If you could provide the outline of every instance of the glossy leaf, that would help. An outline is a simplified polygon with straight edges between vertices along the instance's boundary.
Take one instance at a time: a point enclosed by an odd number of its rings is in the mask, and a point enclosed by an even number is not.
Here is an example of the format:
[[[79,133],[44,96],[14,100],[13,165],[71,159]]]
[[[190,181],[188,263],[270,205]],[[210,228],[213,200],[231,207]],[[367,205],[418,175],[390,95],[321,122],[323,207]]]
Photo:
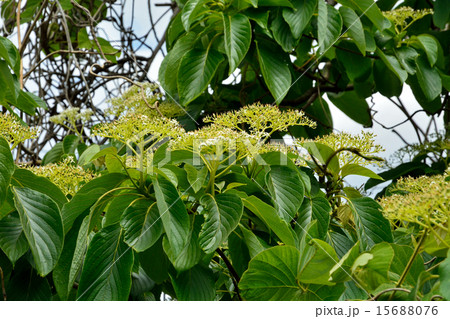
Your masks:
[[[360,52],[364,55],[366,54],[366,42],[364,30],[363,26],[359,17],[355,12],[355,11],[348,7],[342,6],[338,9],[342,17],[344,25],[345,25],[348,31],[347,31],[353,39]]]
[[[438,58],[438,43],[434,37],[430,35],[423,34],[416,37],[415,38],[420,45],[420,46],[425,52],[429,63],[432,68],[435,64]]]
[[[90,300],[104,301],[111,300],[128,300],[128,296],[131,288],[131,271],[133,263],[133,255],[132,251],[123,241],[123,232],[117,224],[104,228],[94,236],[89,246],[80,279],[77,297],[77,300],[85,301]]]
[[[205,9],[202,8],[206,1],[202,0],[189,0],[185,5],[183,8],[181,15],[181,20],[184,27],[187,32],[190,28],[190,27],[195,20],[201,12],[201,11]]]
[[[358,14],[363,14],[369,18],[372,23],[381,31],[389,27],[390,24],[388,20],[385,18],[374,0],[338,0],[336,1],[344,6],[349,7],[358,12]]]
[[[36,267],[38,273],[43,276],[47,275],[55,266],[60,256],[63,247],[64,233],[61,215],[57,204],[48,196],[37,191],[27,188],[13,187],[15,205],[18,211],[24,232],[31,250]]]
[[[184,301],[212,301],[216,298],[215,279],[212,270],[198,265],[171,278],[176,294],[177,300]]]
[[[265,82],[276,103],[279,104],[287,94],[290,88],[292,79],[287,63],[285,63],[284,57],[274,53],[273,50],[268,43],[255,41],[257,46],[258,59]]]
[[[308,25],[312,17],[317,4],[316,5],[316,1],[304,0],[297,0],[293,2],[293,8],[283,8],[282,14],[284,19],[289,24],[292,33],[295,38],[300,38],[303,32]]]
[[[5,253],[8,257],[12,264],[14,265],[16,261],[28,251],[29,247],[20,219],[17,213],[12,213],[0,220],[0,247]]]
[[[243,200],[245,207],[255,214],[258,218],[262,220],[269,228],[273,230],[276,235],[287,245],[295,246],[296,243],[294,234],[291,227],[283,220],[280,217],[277,213],[276,209],[260,200],[260,199],[254,196],[251,196]]]
[[[337,10],[333,7],[327,4],[323,1],[318,1],[318,33],[319,51],[321,55],[325,54],[338,39],[340,37],[343,23],[342,18]]]
[[[124,234],[124,241],[137,252],[141,252],[144,251],[153,245],[163,233],[163,227],[158,208],[155,202],[144,199],[142,200],[137,200],[125,210],[122,216],[120,224],[125,231]]]
[[[296,222],[297,223],[296,227],[300,227],[303,232],[306,228],[313,220],[317,220],[317,225],[320,238],[324,238],[328,230],[330,219],[331,207],[327,200],[323,197],[318,196],[311,198],[306,198],[301,206],[299,212],[299,216]]]
[[[344,177],[351,175],[355,175],[367,177],[376,179],[384,181],[382,177],[375,173],[371,170],[365,167],[361,166],[357,164],[347,164],[341,168],[341,176]]]
[[[187,105],[204,92],[211,81],[220,64],[224,59],[223,55],[216,50],[208,48],[209,49],[192,49],[189,51],[182,57],[178,73],[183,75],[182,77],[178,77],[178,90],[181,101],[183,105]]]
[[[279,216],[289,224],[295,216],[302,203],[304,195],[304,188],[297,172],[285,166],[272,165],[270,171],[266,176],[266,183],[273,200]]]
[[[424,56],[420,56],[416,58],[417,70],[417,78],[423,93],[425,97],[428,101],[431,101],[438,97],[442,90],[442,82],[439,73],[436,68],[432,68]]]
[[[187,177],[188,181],[195,193],[197,193],[202,187],[205,182],[206,178],[208,174],[208,170],[206,166],[204,166],[199,170],[198,170],[193,166],[187,163],[184,166],[184,168],[187,173]]]
[[[226,241],[229,235],[237,226],[243,213],[243,205],[241,200],[237,195],[225,193],[215,195],[214,197],[209,194],[202,197],[200,201],[205,210],[205,222],[199,235],[199,243],[202,248],[207,254],[215,251],[222,243]]]
[[[370,198],[366,197],[359,198],[354,198],[350,199],[350,206],[353,212],[353,216],[355,220],[356,228],[358,234],[358,238],[364,250],[369,249],[375,244],[383,242],[391,242],[393,241],[389,220],[385,219],[381,212],[381,207],[377,202]]]
[[[231,16],[224,14],[223,17],[224,28],[225,48],[229,63],[229,74],[231,74],[239,65],[247,53],[250,46],[251,40],[251,26],[249,20],[245,15],[241,14],[236,14]]]
[[[327,93],[328,96],[331,102],[350,118],[356,122],[361,124],[366,127],[370,127],[373,125],[372,120],[371,112],[368,104],[365,99],[359,97],[355,91],[347,91],[336,94],[332,93]]]
[[[297,275],[299,271],[299,265],[300,253],[295,247],[289,246],[278,246],[266,250],[259,254],[250,261],[248,269],[243,275],[239,284],[239,287],[243,296],[247,300],[262,300],[266,301],[273,300],[298,300],[301,293],[301,288],[298,283],[297,279]]]

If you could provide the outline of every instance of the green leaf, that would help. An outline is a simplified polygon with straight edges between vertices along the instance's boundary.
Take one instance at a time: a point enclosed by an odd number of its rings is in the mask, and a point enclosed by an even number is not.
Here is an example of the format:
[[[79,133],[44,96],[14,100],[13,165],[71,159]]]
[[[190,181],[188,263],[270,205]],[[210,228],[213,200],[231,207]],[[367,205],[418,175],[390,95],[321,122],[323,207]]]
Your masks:
[[[312,17],[317,4],[316,1],[304,0],[295,0],[294,3],[293,8],[283,8],[282,14],[284,19],[289,25],[294,38],[300,38],[300,37],[305,29],[309,24]]]
[[[252,33],[251,29],[251,25],[249,19],[245,15],[241,14],[236,14],[231,16],[229,15],[223,15],[224,30],[225,46],[225,50],[228,58],[229,64],[229,75],[239,66],[241,62],[244,58],[250,46]]]
[[[178,192],[171,182],[161,176],[157,176],[153,180],[159,213],[172,251],[175,256],[179,255],[189,241],[190,225],[189,217],[185,206],[178,193]]]
[[[27,240],[24,233],[20,219],[17,213],[12,213],[0,220],[0,247],[6,254],[13,265],[15,264],[17,260],[27,252],[29,247]]]
[[[339,38],[341,34],[343,23],[342,19],[338,11],[333,7],[327,4],[323,1],[318,1],[318,35],[319,51],[321,55],[325,54],[331,47]]]
[[[387,67],[384,62],[380,60],[376,60],[374,63],[373,73],[375,82],[376,88],[381,94],[387,97],[399,96],[402,92],[403,87],[403,83],[399,80],[398,76]]]
[[[161,238],[150,248],[143,252],[139,253],[139,260],[140,264],[147,274],[158,284],[160,284],[166,280],[169,276],[169,272],[170,262],[168,258],[163,249],[162,243],[163,241],[163,237],[159,237]]]
[[[415,60],[418,55],[417,51],[411,47],[407,47],[403,46],[395,50],[395,53],[402,67],[411,75],[416,73],[416,64]]]
[[[27,188],[14,187],[13,190],[15,196],[14,201],[19,214],[23,229],[35,261],[37,272],[43,276],[47,275],[55,266],[60,256],[63,247],[64,233],[62,220],[59,208],[55,202],[48,196],[37,191]]]
[[[80,141],[80,139],[78,136],[74,135],[68,135],[64,138],[63,143],[63,149],[65,154],[74,154]]]
[[[133,255],[132,251],[122,240],[123,235],[120,226],[116,224],[111,226],[104,228],[94,236],[88,248],[78,288],[77,300],[85,301],[89,300],[96,301],[123,301],[128,300],[128,296],[131,288],[131,271],[133,264]]]
[[[355,175],[367,177],[377,179],[384,181],[384,179],[377,174],[375,173],[371,170],[365,167],[361,166],[357,164],[346,164],[341,170],[341,176],[344,177],[351,175]]]
[[[205,3],[205,1],[203,0],[189,0],[184,6],[181,15],[181,20],[183,25],[186,32],[189,31],[190,27],[192,24],[197,18],[205,8],[202,7]]]
[[[189,232],[188,237],[188,241],[179,253],[177,255],[172,248],[167,236],[164,236],[163,241],[163,247],[166,254],[169,259],[174,267],[178,272],[181,272],[189,269],[196,265],[200,260],[202,256],[202,251],[199,245],[198,238],[199,230],[200,232],[201,222],[199,218],[196,218],[195,222]]]
[[[126,192],[119,193],[117,197],[113,198],[108,206],[106,213],[102,222],[102,227],[106,227],[116,223],[119,223],[124,212],[128,207],[132,203],[136,200],[141,197],[138,193],[133,193],[133,191],[128,191],[130,192],[124,191]]]
[[[380,10],[376,4],[374,0],[337,0],[337,2],[343,5],[351,8],[356,11],[360,14],[363,14],[369,18],[374,25],[381,31],[389,27],[391,22],[385,18]]]
[[[52,297],[52,291],[47,279],[40,276],[32,269],[23,267],[19,271],[16,269],[14,274],[9,281],[6,287],[6,295],[8,301],[50,301]]]
[[[89,163],[94,155],[100,152],[100,146],[96,144],[92,144],[94,145],[90,145],[80,156],[78,160],[78,164],[79,166],[83,166]]]
[[[339,49],[336,50],[336,55],[339,61],[344,67],[347,75],[350,81],[354,82],[360,82],[369,80],[372,70],[373,65],[372,63],[372,59],[362,56],[357,53],[357,49],[356,45],[349,41],[341,41],[339,44]]]
[[[338,258],[333,248],[326,242],[317,239],[307,240],[304,250],[300,250],[300,270],[297,277],[301,283],[327,285],[333,285],[333,283],[329,281],[331,268],[332,269],[338,261]]]
[[[0,89],[9,103],[14,105],[17,104],[17,97],[19,93],[20,89],[15,85],[18,84],[17,78],[13,77],[6,62],[0,59]]]
[[[239,229],[241,230],[243,237],[245,243],[248,249],[249,254],[251,258],[255,257],[258,254],[267,248],[267,244],[266,244],[250,230],[249,230],[240,224],[239,225]]]
[[[287,245],[296,246],[295,235],[291,227],[283,220],[280,217],[277,213],[276,209],[260,200],[260,199],[254,196],[249,197],[244,199],[243,198],[244,206],[252,212],[268,226],[279,237],[281,241]]]
[[[266,183],[275,205],[277,212],[281,219],[289,223],[294,219],[302,203],[304,195],[304,187],[296,171],[286,166],[271,165],[270,170],[266,176]]]
[[[40,98],[29,92],[26,92],[20,89],[19,94],[15,106],[29,115],[34,116],[36,111],[36,108],[43,107],[41,108],[47,109],[45,102],[43,102]]]
[[[447,256],[447,258],[440,264],[439,268],[440,284],[440,291],[442,295],[445,299],[450,300],[450,249]]]
[[[347,31],[350,35],[354,41],[360,52],[365,56],[366,52],[366,40],[364,31],[363,26],[359,17],[355,12],[355,11],[348,7],[343,6],[338,9],[342,17],[344,25],[347,27]]]
[[[19,62],[20,62],[20,58],[19,53],[17,49],[13,43],[8,39],[0,36],[0,57],[4,59],[11,68],[11,69],[16,70]]]
[[[179,73],[184,75],[179,77],[177,82],[180,99],[183,105],[187,105],[204,92],[208,86],[218,68],[220,63],[224,60],[224,56],[218,51],[209,48],[207,49],[192,49],[183,56],[180,63]]]
[[[412,247],[395,244],[390,244],[394,251],[394,258],[391,266],[390,271],[396,274],[400,277],[406,268],[409,261],[414,251]],[[425,271],[424,261],[420,253],[414,260],[410,266],[410,268],[405,278],[404,283],[409,285],[413,287],[416,286],[418,278],[423,271]]]
[[[303,232],[310,223],[315,220],[317,221],[317,225],[320,238],[324,238],[328,230],[330,219],[331,207],[326,198],[319,196],[311,198],[306,198],[303,202],[299,211],[299,216],[296,222]]]
[[[4,138],[0,136],[0,207],[6,199],[7,190],[10,184],[12,175],[13,175],[15,168],[14,162],[9,144]]]
[[[198,265],[190,269],[181,273],[176,276],[172,276],[172,283],[174,287],[177,299],[180,301],[212,301],[216,298],[215,278],[211,269]]]
[[[376,52],[380,58],[384,63],[398,78],[401,82],[402,83],[404,83],[408,77],[408,73],[402,68],[399,62],[395,56],[388,55],[384,54],[384,53],[381,49],[377,48]]]
[[[190,32],[183,36],[177,40],[174,46],[168,53],[162,62],[161,66],[160,66],[158,78],[162,86],[166,92],[170,92],[170,94],[175,94],[177,91],[177,82],[179,69],[181,60],[188,50],[190,50],[194,44],[197,38],[197,34]]]
[[[269,45],[268,43],[261,41],[262,42],[255,41],[257,46],[258,58],[264,80],[276,103],[279,105],[290,89],[292,79],[291,78],[291,74],[285,57],[274,53],[273,49],[273,45]]]
[[[360,198],[353,198],[349,201],[353,214],[359,241],[364,250],[370,249],[375,244],[383,242],[392,242],[393,240],[389,221],[383,217],[381,210],[381,206],[373,199],[366,197],[362,197]]]
[[[95,204],[99,198],[107,192],[119,186],[127,177],[127,175],[118,173],[111,173],[99,177],[92,180],[83,186],[75,195],[70,202],[66,203],[61,211],[64,223],[64,229],[66,233],[70,230],[74,221],[81,215],[88,216],[91,206]]]
[[[187,173],[187,178],[189,182],[189,183],[196,194],[199,190],[200,190],[205,182],[206,178],[208,174],[208,170],[206,166],[204,166],[199,170],[198,170],[193,166],[187,163],[184,166],[184,168]]]
[[[369,106],[365,99],[359,97],[356,91],[345,91],[337,94],[328,92],[327,95],[332,103],[353,120],[358,123],[362,124],[366,127],[370,127],[373,125],[372,118]]]
[[[432,68],[435,64],[438,58],[438,42],[433,36],[425,34],[423,34],[412,38],[413,42],[415,39],[419,44],[419,45],[425,52],[428,59],[428,62]]]
[[[270,28],[273,34],[273,37],[282,48],[286,52],[291,52],[295,48],[298,43],[298,39],[296,40],[292,34],[289,26],[284,20],[281,15],[277,15],[275,19],[273,20]]]
[[[124,241],[137,252],[141,252],[144,251],[153,245],[163,233],[163,226],[156,203],[145,199],[136,201],[124,211],[120,223],[125,231],[124,236]]]
[[[432,101],[439,96],[442,90],[442,82],[439,73],[436,68],[432,68],[424,56],[420,56],[416,58],[417,72],[417,78],[423,93],[425,97],[428,101]]]
[[[199,243],[203,250],[208,254],[214,252],[221,244],[227,240],[229,235],[237,226],[243,213],[243,205],[241,199],[235,194],[222,193],[215,196],[208,194],[203,196],[200,201],[205,210],[205,222],[199,235]]]
[[[359,282],[363,284],[370,292],[372,292],[388,280],[388,275],[394,256],[394,251],[389,243],[379,243],[372,248],[369,252],[362,253],[354,262],[352,268],[352,272],[355,277],[359,279]]]
[[[436,0],[434,4],[434,8],[433,21],[435,25],[441,29],[445,29],[446,22],[447,23],[450,19],[450,8],[448,0]]]
[[[302,146],[313,156],[318,160],[320,164],[325,165],[329,161],[327,169],[336,174],[339,172],[339,163],[338,156],[332,156],[336,153],[333,149],[323,144],[315,142],[305,142]]]
[[[246,300],[258,300],[262,301],[277,300],[298,300],[301,293],[301,288],[297,281],[297,276],[299,269],[300,252],[295,247],[289,246],[278,246],[266,250],[259,254],[250,261],[248,269],[243,275],[239,284],[242,295]]]
[[[359,255],[359,242],[357,242],[339,261],[330,271],[330,281],[335,282],[342,282],[346,281],[351,280],[351,268]]]

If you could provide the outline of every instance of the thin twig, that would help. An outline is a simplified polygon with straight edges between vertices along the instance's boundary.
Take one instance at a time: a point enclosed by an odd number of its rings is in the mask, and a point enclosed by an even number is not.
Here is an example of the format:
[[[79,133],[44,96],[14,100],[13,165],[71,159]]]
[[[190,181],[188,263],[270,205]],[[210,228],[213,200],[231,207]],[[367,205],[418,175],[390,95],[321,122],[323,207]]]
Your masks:
[[[238,284],[240,282],[240,278],[229,260],[220,248],[217,248],[216,251],[222,259],[226,265],[229,271],[232,276],[232,278],[235,288],[235,290],[239,300],[242,301],[242,298],[241,298],[239,289]]]

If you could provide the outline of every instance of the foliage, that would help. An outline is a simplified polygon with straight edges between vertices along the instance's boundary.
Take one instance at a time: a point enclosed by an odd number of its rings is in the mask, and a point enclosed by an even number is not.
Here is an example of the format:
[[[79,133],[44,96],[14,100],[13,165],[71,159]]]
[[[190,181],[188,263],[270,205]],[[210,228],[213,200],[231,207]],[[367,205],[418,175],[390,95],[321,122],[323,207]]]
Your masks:
[[[254,104],[239,110],[208,117],[210,125],[187,133],[175,119],[137,114],[130,108],[117,120],[97,126],[93,133],[109,139],[109,144],[101,146],[93,144],[60,162],[39,167],[21,169],[14,164],[9,143],[1,137],[0,187],[3,195],[0,204],[0,259],[7,300],[14,300],[26,295],[32,300],[133,300],[160,299],[161,293],[175,300],[348,300],[372,299],[427,300],[435,294],[447,299],[448,292],[445,288],[448,246],[441,243],[448,235],[448,206],[445,196],[441,201],[433,194],[423,192],[423,185],[436,185],[436,193],[448,189],[448,176],[403,180],[397,184],[396,194],[378,203],[355,189],[343,186],[343,180],[347,175],[378,176],[367,167],[381,148],[375,144],[371,135],[334,134],[314,141],[296,141],[297,147],[278,149],[268,141],[270,136],[291,126],[315,126],[314,122],[298,111],[280,111],[276,106]],[[408,196],[422,196],[424,205],[411,221],[391,205],[399,205],[410,212],[416,208]],[[13,284],[23,278],[24,271],[31,273],[27,286]],[[422,227],[424,218],[434,221],[426,228]],[[392,287],[403,288],[401,293],[390,293]],[[423,263],[434,256],[434,261]]]

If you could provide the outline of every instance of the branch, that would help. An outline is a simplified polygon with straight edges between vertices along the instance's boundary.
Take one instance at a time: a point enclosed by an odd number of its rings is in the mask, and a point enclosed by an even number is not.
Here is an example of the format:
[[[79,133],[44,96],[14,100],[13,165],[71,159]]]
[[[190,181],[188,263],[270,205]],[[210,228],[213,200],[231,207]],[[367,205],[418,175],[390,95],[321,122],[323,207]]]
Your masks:
[[[226,265],[231,275],[232,275],[232,279],[235,287],[236,293],[238,297],[239,300],[242,301],[242,298],[241,298],[239,289],[238,284],[240,280],[240,278],[229,260],[220,248],[217,248],[216,251],[222,259]]]

